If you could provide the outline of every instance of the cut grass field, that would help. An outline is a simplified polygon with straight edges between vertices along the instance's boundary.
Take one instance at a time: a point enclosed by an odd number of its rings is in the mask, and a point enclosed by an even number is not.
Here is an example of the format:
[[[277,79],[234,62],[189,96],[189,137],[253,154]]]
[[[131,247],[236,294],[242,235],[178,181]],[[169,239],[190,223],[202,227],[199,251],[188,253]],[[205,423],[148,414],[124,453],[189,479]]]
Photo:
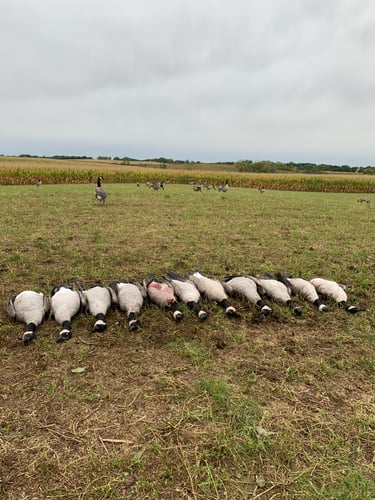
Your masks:
[[[142,329],[129,334],[123,314],[114,309],[108,316],[108,330],[102,334],[90,334],[93,318],[83,313],[73,321],[73,339],[61,345],[54,342],[61,327],[49,319],[38,329],[38,339],[27,348],[18,340],[23,326],[12,322],[1,309],[0,494],[5,499],[118,499],[122,498],[203,499],[375,499],[374,300],[374,245],[375,203],[358,203],[358,194],[311,193],[231,188],[225,194],[214,191],[194,192],[189,185],[169,184],[164,191],[155,192],[141,184],[104,184],[109,194],[105,206],[100,208],[93,196],[94,185],[83,184],[0,186],[2,231],[0,265],[2,302],[22,290],[31,288],[49,293],[54,285],[78,281],[87,285],[127,277],[141,280],[151,273],[160,276],[170,269],[183,274],[195,268],[215,278],[237,273],[281,271],[308,278],[320,276],[346,284],[350,303],[365,307],[367,311],[351,316],[328,301],[330,312],[323,314],[298,299],[304,313],[298,319],[286,308],[273,304],[273,316],[264,319],[254,307],[236,298],[232,301],[241,314],[240,319],[228,319],[215,304],[204,304],[211,316],[202,324],[186,308],[184,321],[176,324],[169,314],[147,304],[141,312]]]

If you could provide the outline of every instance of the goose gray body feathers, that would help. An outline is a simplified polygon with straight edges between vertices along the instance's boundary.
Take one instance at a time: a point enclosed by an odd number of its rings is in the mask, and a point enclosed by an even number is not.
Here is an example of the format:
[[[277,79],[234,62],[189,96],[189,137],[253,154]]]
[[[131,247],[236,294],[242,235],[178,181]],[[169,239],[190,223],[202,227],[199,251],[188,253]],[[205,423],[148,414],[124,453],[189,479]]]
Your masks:
[[[339,285],[337,282],[320,278],[314,278],[310,280],[313,285],[318,293],[322,295],[330,298],[336,302],[339,306],[344,308],[348,312],[352,314],[365,310],[362,308],[348,305],[347,299],[348,301],[347,295],[342,285]]]
[[[276,302],[277,302],[288,307],[298,316],[302,314],[302,310],[297,306],[293,302],[288,289],[285,284],[275,279],[263,278],[258,277],[254,276],[249,276],[258,286],[258,290],[261,295],[266,295]]]
[[[63,328],[58,335],[55,341],[59,343],[71,338],[72,334],[71,321],[74,316],[78,313],[83,305],[85,305],[86,301],[84,294],[80,291],[74,290],[72,286],[66,285],[62,285],[53,288],[50,299],[51,307],[51,313],[53,317]]]
[[[167,272],[166,280],[170,282],[177,297],[186,305],[195,312],[199,319],[204,320],[208,318],[208,313],[200,307],[199,302],[201,299],[201,295],[198,289],[194,283],[190,280],[183,277],[174,272]]]
[[[327,312],[328,310],[327,306],[321,302],[320,298],[314,286],[310,281],[300,278],[286,277],[279,273],[276,274],[277,279],[282,282],[290,289],[293,294],[297,294],[307,301],[311,303],[317,307],[321,312]]]
[[[50,309],[50,303],[49,298],[42,293],[31,290],[24,290],[7,301],[7,311],[10,317],[26,325],[24,333],[22,335],[22,342],[26,345],[33,341],[36,337],[36,329],[43,321]]]
[[[209,300],[216,302],[218,305],[224,309],[226,314],[231,317],[235,317],[239,315],[235,308],[229,303],[228,296],[225,291],[223,284],[219,281],[208,277],[204,275],[198,271],[196,271],[189,274],[188,278],[195,284],[201,294],[205,296]]]
[[[140,283],[126,280],[117,280],[110,283],[110,288],[113,292],[113,300],[115,304],[117,304],[121,311],[125,312],[127,316],[129,329],[131,331],[138,329],[139,323],[138,316],[140,312],[147,294],[146,289]]]
[[[91,332],[102,332],[106,329],[107,325],[106,320],[106,316],[111,306],[112,302],[112,296],[110,290],[106,287],[96,285],[84,291],[83,291],[86,301],[86,309],[96,320]]]
[[[97,178],[97,185],[95,188],[94,193],[96,198],[103,206],[105,202],[107,197],[107,195],[106,190],[101,186],[101,182],[103,179],[102,175]]]
[[[226,292],[230,295],[236,295],[240,296],[244,298],[251,303],[257,305],[262,313],[266,316],[270,315],[272,310],[263,300],[258,292],[257,284],[249,277],[245,276],[232,276],[234,277],[229,277],[223,281],[223,285]]]

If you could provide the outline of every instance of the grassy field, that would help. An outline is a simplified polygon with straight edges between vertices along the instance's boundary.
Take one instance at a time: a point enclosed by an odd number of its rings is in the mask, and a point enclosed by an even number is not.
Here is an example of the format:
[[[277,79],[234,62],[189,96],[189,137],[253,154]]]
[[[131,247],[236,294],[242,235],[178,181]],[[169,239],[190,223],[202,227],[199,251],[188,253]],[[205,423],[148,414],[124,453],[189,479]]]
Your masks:
[[[328,302],[331,311],[324,315],[298,299],[304,314],[297,318],[287,309],[273,303],[273,316],[264,319],[254,307],[236,298],[232,302],[242,315],[239,319],[228,319],[214,303],[204,304],[211,316],[202,324],[187,309],[183,322],[175,323],[169,314],[148,303],[141,313],[142,329],[129,334],[123,314],[114,309],[108,317],[108,330],[102,334],[90,334],[93,318],[83,313],[73,321],[73,339],[61,345],[54,342],[61,327],[50,319],[39,328],[37,340],[27,348],[18,340],[23,327],[7,318],[4,306],[0,313],[1,390],[0,395],[0,492],[3,499],[151,499],[375,499],[375,384],[374,245],[375,202],[371,193],[366,196],[372,203],[358,203],[358,194],[316,193],[247,189],[232,186],[226,194],[213,191],[194,192],[190,185],[168,184],[164,191],[153,192],[143,184],[104,183],[109,195],[105,207],[98,206],[93,196],[93,184],[43,184],[39,187],[31,185],[0,186],[2,231],[0,261],[2,302],[21,290],[32,288],[49,293],[53,286],[78,280],[86,285],[127,277],[141,280],[150,274],[161,276],[169,269],[184,274],[195,268],[219,280],[229,274],[280,271],[310,278],[320,276],[346,284],[350,303],[366,307],[366,311],[352,316]]]

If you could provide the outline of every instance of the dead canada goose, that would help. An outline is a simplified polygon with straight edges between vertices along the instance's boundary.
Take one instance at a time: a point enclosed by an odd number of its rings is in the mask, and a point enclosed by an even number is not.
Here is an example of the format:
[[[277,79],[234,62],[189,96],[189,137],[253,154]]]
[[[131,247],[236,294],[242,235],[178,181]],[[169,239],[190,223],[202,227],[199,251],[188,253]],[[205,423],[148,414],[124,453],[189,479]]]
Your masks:
[[[219,281],[208,277],[197,271],[190,273],[188,277],[196,286],[201,294],[202,294],[209,300],[215,301],[218,305],[224,309],[226,314],[230,317],[235,317],[239,316],[239,315],[235,308],[229,303],[228,298],[222,283]]]
[[[173,272],[168,272],[166,278],[172,285],[174,291],[177,297],[188,307],[195,312],[199,319],[204,320],[208,318],[208,313],[199,306],[199,302],[201,298],[200,292],[196,286],[192,281],[185,278]]]
[[[172,310],[173,317],[175,321],[179,321],[183,319],[183,312],[181,311],[172,286],[171,284],[165,281],[159,280],[152,276],[150,276],[143,281],[144,286],[147,291],[147,294],[150,300],[161,308],[166,309]]]
[[[322,295],[330,298],[334,300],[339,306],[343,308],[348,312],[353,314],[365,310],[362,308],[348,305],[347,300],[348,300],[347,295],[345,291],[343,286],[334,281],[328,280],[321,278],[314,278],[310,280],[313,285],[316,289],[318,293]]]
[[[101,204],[102,205],[104,205],[107,195],[106,190],[101,186],[101,182],[104,178],[102,176],[98,176],[97,181],[97,186],[96,186],[94,191],[95,197]]]
[[[26,345],[32,342],[36,337],[36,329],[43,321],[50,309],[50,302],[48,297],[41,293],[31,290],[26,290],[9,299],[7,305],[7,311],[10,317],[18,321],[25,323],[26,327],[24,332],[22,335],[22,342]]]
[[[103,332],[107,328],[106,317],[107,313],[111,306],[112,302],[112,296],[110,290],[106,287],[96,285],[83,291],[86,301],[86,309],[96,320],[91,332]]]
[[[258,292],[257,285],[252,279],[247,276],[234,276],[226,278],[223,282],[223,285],[226,292],[230,295],[237,295],[243,297],[251,303],[256,305],[260,309],[261,313],[267,316],[271,314],[271,308],[265,303],[261,297]]]
[[[283,283],[290,289],[292,294],[298,295],[317,307],[321,312],[327,312],[328,310],[327,306],[322,303],[316,290],[314,286],[310,281],[300,278],[286,277],[280,273],[276,273],[276,278]]]
[[[139,323],[138,316],[140,312],[147,294],[146,290],[140,283],[126,280],[118,280],[111,282],[109,286],[112,291],[112,296],[114,304],[118,305],[121,311],[125,312],[127,316],[129,329],[131,331],[138,329]]]
[[[249,277],[258,285],[258,290],[261,295],[266,295],[273,300],[292,309],[294,313],[298,316],[302,315],[302,310],[297,306],[296,306],[292,300],[288,289],[285,284],[275,279],[261,278],[254,276],[250,275]]]
[[[58,335],[55,342],[59,343],[70,339],[72,335],[71,320],[80,310],[82,305],[85,305],[86,300],[85,297],[81,291],[74,290],[72,286],[66,285],[62,285],[53,288],[51,292],[50,303],[51,301],[51,315],[63,328]]]

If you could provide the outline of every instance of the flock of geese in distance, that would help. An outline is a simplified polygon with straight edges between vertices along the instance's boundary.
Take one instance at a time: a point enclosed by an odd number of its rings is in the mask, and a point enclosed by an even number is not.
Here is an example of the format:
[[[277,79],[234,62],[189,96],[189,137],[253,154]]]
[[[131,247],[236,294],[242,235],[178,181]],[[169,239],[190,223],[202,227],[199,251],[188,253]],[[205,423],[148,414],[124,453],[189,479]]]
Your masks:
[[[146,300],[171,313],[174,320],[178,322],[184,318],[182,303],[202,321],[208,319],[208,313],[202,308],[201,297],[214,302],[224,310],[226,315],[231,318],[241,316],[230,302],[230,297],[240,297],[254,306],[265,316],[272,314],[272,301],[289,308],[299,317],[303,310],[293,302],[292,296],[297,295],[312,304],[321,312],[328,312],[328,307],[322,302],[323,297],[335,303],[346,311],[353,314],[365,309],[349,305],[345,287],[333,281],[321,278],[306,279],[288,277],[279,273],[272,277],[263,277],[247,275],[228,277],[222,280],[210,278],[199,271],[193,271],[185,277],[171,271],[160,279],[150,275],[141,282],[124,279],[112,281],[108,286],[94,285],[86,289],[78,283],[71,285],[64,284],[53,288],[49,295],[33,290],[25,290],[10,298],[7,303],[7,311],[10,317],[26,325],[21,339],[25,345],[29,344],[35,339],[38,326],[47,318],[54,319],[62,328],[55,339],[58,344],[72,338],[72,319],[80,312],[84,311],[92,315],[95,320],[91,332],[103,332],[107,326],[106,318],[111,306],[115,306],[126,315],[129,331],[136,331],[139,326],[139,315]]]
[[[216,187],[213,183],[204,182],[202,185],[194,184],[193,182],[193,190],[197,192],[201,192],[203,187],[209,190],[213,189],[224,193],[229,190],[229,180],[227,179],[224,184],[220,184]],[[104,205],[107,197],[107,193],[105,189],[102,185],[103,176],[98,176],[97,181],[97,185],[94,191],[95,198],[98,200],[101,205]],[[146,182],[146,186],[151,189],[155,191],[164,190],[166,182],[162,181],[156,181],[152,182]],[[264,193],[264,189],[261,185],[259,188],[260,193]],[[136,182],[137,187],[141,186],[140,182]]]

